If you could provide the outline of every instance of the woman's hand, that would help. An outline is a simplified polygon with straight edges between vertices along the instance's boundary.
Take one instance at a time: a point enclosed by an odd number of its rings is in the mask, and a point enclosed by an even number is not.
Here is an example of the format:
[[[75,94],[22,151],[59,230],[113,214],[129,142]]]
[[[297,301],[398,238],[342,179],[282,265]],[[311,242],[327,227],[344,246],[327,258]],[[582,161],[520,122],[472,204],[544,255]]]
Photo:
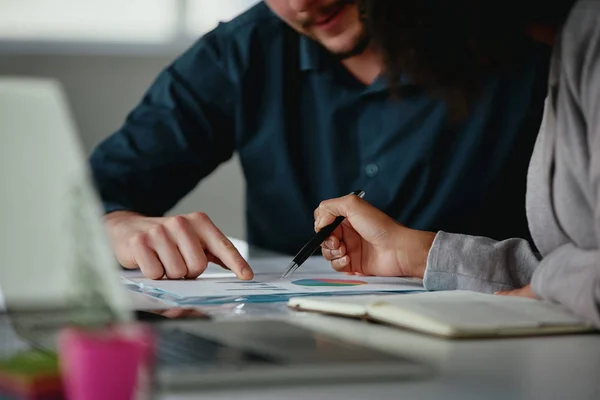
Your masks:
[[[537,297],[533,291],[530,284],[527,285],[521,288],[507,291],[503,291],[495,293],[495,294],[505,296],[511,296],[524,297],[534,299],[538,298]]]
[[[331,262],[332,267],[337,271],[361,275],[423,277],[427,261],[428,254],[436,234],[432,232],[413,230],[402,225],[355,195],[349,195],[344,197],[325,201],[314,211],[316,232],[334,221],[337,216],[347,217],[342,223],[322,245],[322,252],[324,257]]]

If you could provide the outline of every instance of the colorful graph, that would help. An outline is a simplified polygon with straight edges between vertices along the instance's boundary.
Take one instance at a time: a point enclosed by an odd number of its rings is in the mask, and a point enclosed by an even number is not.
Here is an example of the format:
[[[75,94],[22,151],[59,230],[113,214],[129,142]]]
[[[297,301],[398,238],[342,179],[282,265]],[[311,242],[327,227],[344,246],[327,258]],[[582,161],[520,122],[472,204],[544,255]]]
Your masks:
[[[293,284],[303,286],[355,286],[360,285],[367,284],[367,282],[357,280],[335,279],[302,279],[298,280],[292,281]]]

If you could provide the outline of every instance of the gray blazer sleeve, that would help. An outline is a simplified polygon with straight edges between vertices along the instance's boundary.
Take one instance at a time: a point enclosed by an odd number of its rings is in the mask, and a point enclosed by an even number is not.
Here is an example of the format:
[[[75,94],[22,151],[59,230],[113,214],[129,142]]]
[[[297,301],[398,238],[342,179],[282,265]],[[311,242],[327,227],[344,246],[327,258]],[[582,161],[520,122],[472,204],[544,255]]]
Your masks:
[[[439,232],[429,253],[424,283],[427,290],[465,289],[489,292],[521,287],[531,282],[534,293],[541,298],[559,303],[600,328],[600,7],[600,1],[584,0],[579,3],[563,32],[564,38],[563,47],[569,49],[569,58],[562,63],[561,89],[568,93],[562,99],[568,103],[556,105],[562,112],[559,118],[578,118],[584,120],[585,137],[577,137],[579,145],[585,146],[589,154],[589,161],[574,178],[587,196],[586,201],[594,210],[593,217],[590,222],[596,243],[583,249],[572,242],[567,242],[547,252],[542,259],[532,252],[526,241],[515,239],[498,242],[489,239]],[[558,135],[574,135],[577,133],[564,131]]]
[[[567,25],[563,31],[564,39],[562,45],[569,53],[569,57],[563,61],[563,78],[561,84],[568,95],[562,98],[562,109],[572,111],[569,115],[565,113],[562,117],[583,119],[585,137],[580,137],[588,147],[589,161],[577,179],[581,181],[581,185],[587,185],[585,193],[589,193],[587,201],[594,210],[593,222],[596,242],[594,248],[580,248],[571,243],[564,244],[546,255],[533,276],[532,285],[534,292],[539,296],[562,304],[600,328],[600,95],[600,1],[581,1],[569,18],[573,23]],[[575,135],[575,132],[560,132],[558,133]]]
[[[529,283],[533,273],[539,262],[539,256],[533,252],[529,243],[522,239],[510,239],[503,241],[495,241],[489,238],[447,233],[440,230],[436,236],[428,256],[427,265],[424,277],[424,285],[427,290],[450,290],[459,289],[493,293],[497,291],[519,288]]]

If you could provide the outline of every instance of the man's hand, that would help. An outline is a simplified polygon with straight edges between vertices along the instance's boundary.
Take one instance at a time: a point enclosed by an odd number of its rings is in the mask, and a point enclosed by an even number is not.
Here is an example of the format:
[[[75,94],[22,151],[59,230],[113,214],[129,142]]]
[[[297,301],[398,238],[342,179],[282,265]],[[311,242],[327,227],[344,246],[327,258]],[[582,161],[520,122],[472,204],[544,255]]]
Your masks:
[[[342,223],[322,245],[323,256],[330,261],[333,268],[338,271],[354,274],[366,275],[389,276],[423,277],[430,248],[435,237],[435,233],[410,229],[400,224],[381,211],[354,195],[349,195],[344,197],[322,202],[315,212],[315,230],[318,231],[334,221],[337,216],[347,217]]]
[[[239,279],[248,280],[253,278],[252,270],[228,238],[217,228],[205,213],[194,213],[170,217],[152,218],[125,211],[116,211],[105,216],[105,222],[117,259],[122,266],[129,269],[139,268],[147,278],[160,279],[165,276],[170,279],[190,278],[194,279],[204,272],[209,262],[213,262],[233,271]]]
[[[507,291],[503,291],[495,293],[495,294],[505,296],[513,296],[524,297],[528,298],[537,299],[537,297],[534,293],[531,287],[531,285],[527,285],[522,288]]]

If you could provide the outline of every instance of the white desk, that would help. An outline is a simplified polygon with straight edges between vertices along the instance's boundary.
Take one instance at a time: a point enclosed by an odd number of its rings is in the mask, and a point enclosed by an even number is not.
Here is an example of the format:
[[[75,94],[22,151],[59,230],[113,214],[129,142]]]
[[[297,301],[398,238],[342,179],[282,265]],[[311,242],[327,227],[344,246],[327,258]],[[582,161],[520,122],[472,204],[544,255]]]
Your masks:
[[[430,379],[421,381],[390,383],[331,385],[327,386],[279,387],[236,391],[200,392],[187,395],[173,395],[162,398],[166,400],[203,399],[221,400],[258,399],[262,400],[299,399],[462,399],[600,399],[600,335],[588,335],[518,339],[451,341],[433,338],[379,325],[347,319],[312,314],[291,312],[285,317],[293,323],[324,333],[333,333],[346,339],[411,358],[431,366],[437,373]],[[271,256],[267,253],[245,247],[240,243],[243,254],[251,259]]]

